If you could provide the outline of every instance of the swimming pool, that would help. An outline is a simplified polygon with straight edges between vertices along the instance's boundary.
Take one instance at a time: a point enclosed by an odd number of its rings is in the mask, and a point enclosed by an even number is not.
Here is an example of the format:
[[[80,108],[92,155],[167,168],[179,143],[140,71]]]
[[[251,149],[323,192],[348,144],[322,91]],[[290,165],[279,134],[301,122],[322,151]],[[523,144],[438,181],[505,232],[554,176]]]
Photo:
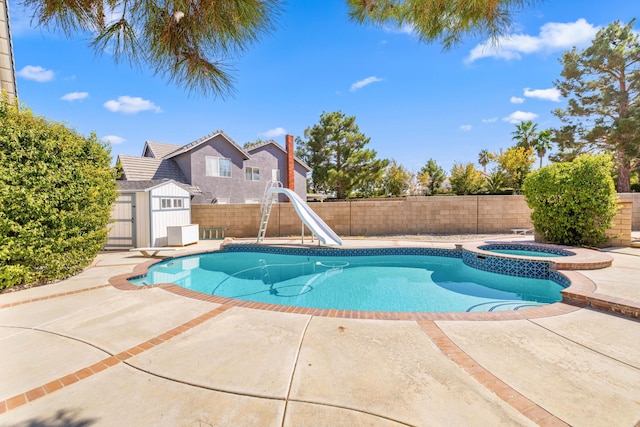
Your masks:
[[[363,311],[408,312],[464,312],[517,310],[549,304],[561,300],[561,284],[548,278],[515,277],[477,269],[466,265],[459,251],[419,249],[377,250],[311,250],[270,248],[264,251],[254,249],[243,251],[239,248],[232,251],[222,251],[173,259],[153,265],[145,276],[129,280],[139,286],[162,283],[171,283],[201,293],[264,303],[310,308]]]

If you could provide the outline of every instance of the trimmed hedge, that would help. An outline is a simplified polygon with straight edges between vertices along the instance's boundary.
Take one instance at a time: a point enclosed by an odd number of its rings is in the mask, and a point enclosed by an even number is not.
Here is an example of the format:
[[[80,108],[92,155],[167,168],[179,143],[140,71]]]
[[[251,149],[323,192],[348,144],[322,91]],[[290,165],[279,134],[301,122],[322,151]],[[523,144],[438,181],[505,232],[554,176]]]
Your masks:
[[[526,201],[532,210],[532,220],[536,231],[545,242],[579,246],[599,246],[607,240],[606,231],[611,227],[613,218],[617,212],[617,200],[614,182],[611,176],[612,162],[611,157],[604,155],[581,155],[571,162],[552,164],[529,174],[525,180],[523,188]]]
[[[0,289],[18,285],[32,285],[63,278],[75,274],[90,264],[106,241],[111,208],[116,196],[116,188],[109,148],[93,134],[86,138],[61,124],[34,115],[31,111],[9,102],[5,98],[0,101]]]

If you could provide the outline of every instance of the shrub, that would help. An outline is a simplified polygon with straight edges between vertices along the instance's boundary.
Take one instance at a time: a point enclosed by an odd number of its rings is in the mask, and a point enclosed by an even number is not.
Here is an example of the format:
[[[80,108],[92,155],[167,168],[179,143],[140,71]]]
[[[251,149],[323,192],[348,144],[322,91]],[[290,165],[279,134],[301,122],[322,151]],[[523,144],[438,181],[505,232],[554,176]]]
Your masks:
[[[31,285],[67,277],[80,271],[90,263],[105,243],[111,207],[115,199],[116,189],[109,149],[93,134],[87,138],[61,124],[34,115],[28,110],[4,99],[0,100],[0,289],[21,284]]]
[[[532,218],[536,232],[547,242],[570,245],[597,246],[606,241],[606,230],[611,227],[613,218],[617,211],[617,200],[614,183],[610,173],[612,162],[610,157],[605,155],[583,155],[570,162],[553,164],[533,172],[525,179],[523,188],[526,201],[533,211]]]

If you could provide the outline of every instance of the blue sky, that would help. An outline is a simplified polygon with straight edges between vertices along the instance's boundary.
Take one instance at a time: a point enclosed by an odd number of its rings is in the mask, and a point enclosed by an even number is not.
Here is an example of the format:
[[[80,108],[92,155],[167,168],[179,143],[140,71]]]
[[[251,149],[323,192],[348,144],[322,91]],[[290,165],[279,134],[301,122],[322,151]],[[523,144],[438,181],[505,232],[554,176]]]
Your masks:
[[[560,124],[550,112],[565,105],[552,86],[561,73],[560,54],[573,46],[586,47],[598,29],[616,20],[626,23],[640,13],[640,5],[626,0],[545,1],[516,14],[513,32],[495,48],[482,39],[472,38],[444,53],[439,45],[422,43],[410,30],[361,26],[349,21],[343,0],[289,2],[277,20],[275,30],[237,57],[229,59],[235,79],[235,92],[226,99],[195,96],[155,75],[152,70],[131,67],[125,63],[115,64],[108,52],[97,57],[82,34],[71,39],[30,26],[30,14],[14,2],[9,3],[20,100],[37,114],[66,124],[85,134],[92,132],[112,142],[112,154],[140,155],[146,140],[183,145],[221,128],[240,145],[258,139],[273,139],[284,146],[284,133],[302,136],[305,129],[317,123],[322,112],[340,111],[353,117],[380,158],[394,159],[412,171],[418,171],[431,157],[448,172],[455,163],[476,162],[481,149],[496,151],[512,146],[511,134],[519,120],[535,120],[540,130]]]

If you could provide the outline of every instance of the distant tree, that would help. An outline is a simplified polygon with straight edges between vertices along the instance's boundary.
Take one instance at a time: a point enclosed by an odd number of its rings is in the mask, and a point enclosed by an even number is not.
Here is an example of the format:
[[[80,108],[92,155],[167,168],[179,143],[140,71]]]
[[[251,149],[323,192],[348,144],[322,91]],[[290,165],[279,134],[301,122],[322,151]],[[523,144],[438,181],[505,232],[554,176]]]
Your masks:
[[[106,242],[111,209],[116,196],[115,170],[111,166],[110,148],[94,134],[85,137],[63,125],[35,115],[30,111],[7,101],[6,97],[0,101],[0,289],[17,285],[33,285],[64,278],[77,273],[90,264]]]
[[[305,140],[298,138],[296,154],[312,168],[312,191],[318,193],[329,192],[334,193],[339,200],[350,196],[353,191],[364,186],[368,181],[376,181],[381,176],[389,161],[381,159],[376,159],[377,151],[364,148],[371,140],[359,131],[354,116],[347,116],[341,112],[322,113],[319,123],[305,130],[304,134]]]
[[[497,194],[503,191],[506,186],[507,181],[506,176],[504,172],[497,167],[489,176],[485,177],[485,181],[484,185],[488,193],[493,194]]]
[[[483,171],[486,175],[486,166],[493,160],[495,156],[492,153],[485,149],[481,150],[478,156],[478,163],[483,167]]]
[[[418,180],[422,183],[425,190],[425,195],[433,195],[438,194],[443,183],[446,179],[446,175],[444,171],[433,159],[429,159],[425,165],[420,170],[418,174]]]
[[[252,142],[253,141],[250,141],[246,142],[243,146],[244,149],[250,149],[254,147],[265,143],[269,141],[265,140],[259,138]]]
[[[512,17],[515,11],[537,2],[533,0],[505,0],[501,1],[483,0],[475,1],[459,0],[426,1],[422,0],[347,0],[349,7],[349,13],[352,19],[360,23],[369,23],[381,26],[401,27],[407,26],[413,29],[423,41],[431,42],[436,41],[441,42],[446,49],[460,43],[463,37],[469,35],[488,36],[495,39],[512,28]]]
[[[538,135],[537,128],[537,124],[533,123],[533,121],[522,121],[516,125],[516,130],[512,134],[512,140],[516,140],[516,146],[519,147],[529,148],[532,147]]]
[[[386,167],[382,184],[387,196],[398,197],[406,195],[410,187],[411,173],[394,160],[391,160],[389,165]]]
[[[501,153],[497,158],[498,170],[504,174],[507,187],[512,188],[514,193],[520,193],[524,180],[531,170],[531,167],[536,160],[531,147],[527,148],[520,146],[516,146],[508,149]]]
[[[539,132],[535,140],[532,145],[532,147],[535,151],[540,161],[539,168],[542,168],[542,161],[548,150],[552,148],[551,138],[552,136],[552,130],[546,129],[540,132]]]
[[[553,112],[562,122],[564,126],[554,131],[554,140],[558,145],[559,151],[552,159],[558,161],[571,160],[581,153],[607,152],[613,154],[617,171],[616,187],[618,192],[630,192],[630,173],[640,162],[640,42],[633,28],[634,20],[622,26],[618,20],[598,31],[590,47],[583,50],[573,49],[563,54],[561,61],[563,68],[560,79],[554,83],[564,97],[569,99],[567,109],[559,109]]]
[[[461,195],[478,194],[483,187],[484,181],[482,174],[479,171],[475,169],[473,163],[467,163],[466,165],[455,163],[451,171],[450,181],[452,190],[455,194]]]

